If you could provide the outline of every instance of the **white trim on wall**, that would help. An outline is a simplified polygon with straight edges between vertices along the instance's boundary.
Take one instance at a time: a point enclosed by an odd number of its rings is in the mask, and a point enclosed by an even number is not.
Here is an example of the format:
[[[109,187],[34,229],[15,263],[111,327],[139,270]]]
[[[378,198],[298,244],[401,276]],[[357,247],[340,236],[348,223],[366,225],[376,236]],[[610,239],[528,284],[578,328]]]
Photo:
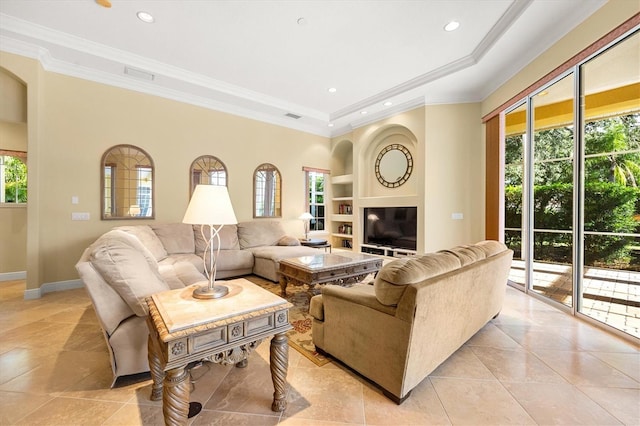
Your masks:
[[[29,289],[25,290],[24,295],[24,299],[27,300],[37,299],[41,298],[44,294],[59,291],[69,290],[83,287],[83,284],[81,280],[77,279],[78,280],[58,281],[60,282],[44,283],[40,288],[34,289]]]
[[[0,273],[0,282],[4,281],[8,281],[26,279],[26,271],[15,271],[17,272]]]

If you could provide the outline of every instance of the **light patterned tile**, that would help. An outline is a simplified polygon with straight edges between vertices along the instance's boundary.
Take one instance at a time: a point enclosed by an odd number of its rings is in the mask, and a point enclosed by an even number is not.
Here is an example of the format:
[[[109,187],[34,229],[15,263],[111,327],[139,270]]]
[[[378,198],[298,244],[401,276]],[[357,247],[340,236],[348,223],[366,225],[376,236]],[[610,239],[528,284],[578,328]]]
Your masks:
[[[621,423],[595,402],[575,387],[569,384],[525,383],[508,383],[504,385],[539,425],[563,424],[570,425],[617,425]]]
[[[626,425],[640,425],[640,390],[636,389],[618,389],[580,386],[579,389],[589,397],[605,409],[618,420]]]
[[[544,351],[535,351],[535,354],[546,364],[562,376],[570,383],[576,385],[604,387],[640,388],[640,384],[626,375],[590,354],[586,352]]]
[[[516,424],[523,425],[536,424],[530,416],[503,386],[497,381],[483,381],[464,379],[430,378],[441,402],[452,424],[477,425],[492,425],[503,424],[507,425]]]

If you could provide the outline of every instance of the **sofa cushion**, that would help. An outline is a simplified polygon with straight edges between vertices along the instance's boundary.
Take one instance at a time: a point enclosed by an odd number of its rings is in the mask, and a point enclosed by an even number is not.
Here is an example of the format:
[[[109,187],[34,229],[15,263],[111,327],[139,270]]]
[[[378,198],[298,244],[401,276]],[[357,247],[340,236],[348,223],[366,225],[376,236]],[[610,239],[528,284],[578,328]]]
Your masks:
[[[388,306],[392,306],[397,305],[405,290],[407,285],[418,283],[427,279],[450,271],[459,268],[461,264],[460,260],[454,254],[445,252],[427,254],[419,257],[394,260],[382,268],[377,275],[374,284],[375,293],[376,297],[381,304]]]
[[[171,289],[177,289],[185,287],[195,283],[206,281],[206,277],[201,273],[193,263],[187,260],[188,261],[179,261],[171,264],[165,263],[159,263],[159,271],[163,279]]]
[[[287,235],[279,221],[265,220],[257,220],[255,221],[242,222],[238,224],[238,238],[241,249],[263,246],[275,246],[281,238]]]
[[[116,227],[113,229],[123,231],[131,234],[137,237],[141,242],[151,253],[157,261],[161,261],[167,257],[167,252],[163,244],[151,227],[147,225],[136,225],[132,226],[122,226]]]
[[[482,249],[472,246],[458,246],[447,250],[443,250],[438,253],[449,253],[455,255],[460,261],[463,267],[464,266],[471,264],[486,257],[485,253]]]
[[[220,239],[220,250],[239,250],[240,246],[238,240],[237,225],[224,225],[219,233]],[[210,227],[205,225],[201,232],[201,225],[193,225],[193,229],[195,240],[195,253],[200,254],[204,252],[210,236]],[[213,250],[217,250],[217,239],[213,238]],[[204,231],[204,238],[202,234]]]
[[[123,299],[136,315],[143,316],[148,315],[148,308],[144,299],[152,294],[170,289],[160,276],[156,261],[138,239],[122,231],[110,231],[99,238],[99,244],[96,244],[90,256],[91,263],[104,279]]]
[[[503,243],[493,240],[486,240],[476,244],[475,247],[476,247],[484,251],[486,257],[490,257],[507,249],[507,248]]]
[[[281,238],[278,241],[277,245],[280,246],[299,246],[301,245],[300,241],[296,238],[289,236],[285,236]]]
[[[168,254],[174,254],[195,253],[195,242],[193,229],[191,224],[175,223],[167,224],[152,225],[151,227],[163,244]]]

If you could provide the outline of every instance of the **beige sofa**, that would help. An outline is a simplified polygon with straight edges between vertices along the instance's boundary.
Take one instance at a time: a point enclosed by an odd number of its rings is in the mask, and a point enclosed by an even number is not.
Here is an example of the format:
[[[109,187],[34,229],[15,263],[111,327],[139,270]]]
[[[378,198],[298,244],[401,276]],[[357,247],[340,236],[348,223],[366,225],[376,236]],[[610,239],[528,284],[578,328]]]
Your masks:
[[[497,241],[484,241],[475,245],[459,247],[414,258],[395,260],[383,266],[372,285],[360,284],[347,288],[332,285],[323,287],[322,294],[311,298],[310,313],[314,318],[312,328],[313,341],[317,349],[334,357],[381,387],[385,395],[399,404],[410,395],[410,391],[488,322],[501,311],[513,252]]]
[[[117,227],[101,236],[85,250],[75,268],[88,291],[105,336],[110,354],[114,380],[120,376],[149,371],[147,356],[147,342],[148,330],[145,321],[147,310],[144,298],[156,292],[183,287],[206,280],[202,255],[206,244],[199,227],[175,222],[175,224],[124,226]],[[319,253],[316,249],[300,246],[297,238],[287,234],[287,229],[281,222],[267,220],[246,222],[223,227],[221,237],[216,279],[255,273],[274,282],[278,281],[277,271],[280,259]]]

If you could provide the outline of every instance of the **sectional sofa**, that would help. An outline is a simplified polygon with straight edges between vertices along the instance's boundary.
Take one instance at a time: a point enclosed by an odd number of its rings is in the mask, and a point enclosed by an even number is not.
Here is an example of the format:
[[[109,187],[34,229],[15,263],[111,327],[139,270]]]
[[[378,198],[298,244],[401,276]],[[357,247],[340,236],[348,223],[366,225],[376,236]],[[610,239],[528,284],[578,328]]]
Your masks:
[[[156,292],[183,287],[206,280],[204,273],[205,263],[202,256],[206,246],[207,234],[202,235],[200,226],[175,223],[116,227],[101,236],[85,250],[75,267],[91,298],[95,310],[102,327],[110,354],[114,381],[120,376],[149,371],[147,356],[148,329],[145,320],[147,308],[144,298]],[[216,279],[253,274],[278,282],[279,260],[286,258],[318,254],[317,249],[301,246],[290,223],[270,220],[256,220],[222,227]]]

